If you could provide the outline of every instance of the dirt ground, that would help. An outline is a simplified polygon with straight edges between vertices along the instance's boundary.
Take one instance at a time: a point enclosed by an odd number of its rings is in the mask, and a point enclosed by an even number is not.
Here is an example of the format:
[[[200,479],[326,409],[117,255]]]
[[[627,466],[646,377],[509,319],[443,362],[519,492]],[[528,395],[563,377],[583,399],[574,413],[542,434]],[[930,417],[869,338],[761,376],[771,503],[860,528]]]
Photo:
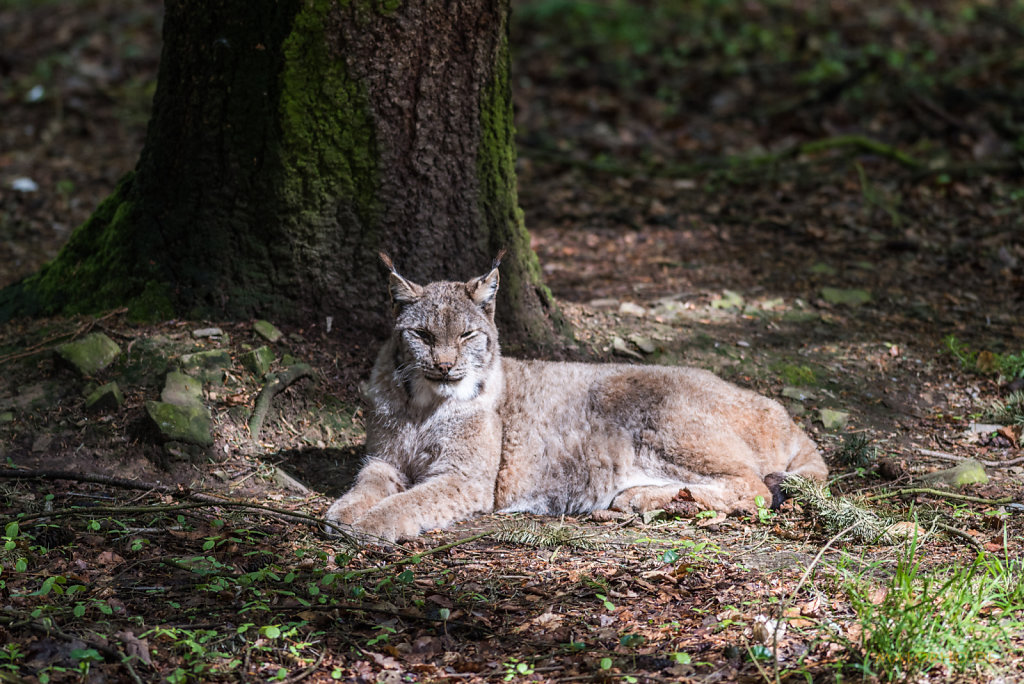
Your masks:
[[[0,499],[6,534],[0,577],[0,681],[720,681],[896,679],[911,666],[878,660],[865,674],[868,635],[850,583],[884,587],[906,547],[837,538],[806,503],[757,516],[554,521],[491,515],[431,533],[411,545],[355,550],[319,535],[313,518],[350,483],[361,453],[363,384],[374,354],[312,323],[268,344],[247,321],[170,321],[142,327],[114,311],[104,317],[10,322],[0,330]],[[1019,565],[1024,549],[1024,470],[1020,424],[992,419],[994,401],[1008,401],[1024,375],[1024,188],[1020,174],[1019,38],[997,4],[968,19],[956,2],[923,18],[869,3],[863,14],[839,2],[803,25],[772,3],[747,3],[739,16],[722,9],[727,35],[746,36],[745,26],[795,27],[800,51],[777,63],[694,26],[683,65],[668,33],[629,34],[633,10],[608,4],[516,3],[513,76],[520,142],[520,199],[546,279],[577,332],[566,355],[592,359],[700,366],[780,400],[820,445],[833,473],[833,497],[858,501],[894,521],[918,520],[928,533],[914,556],[927,572],[967,566],[981,553]],[[91,1],[0,6],[0,287],[31,273],[53,255],[135,162],[142,144],[159,53],[160,3]],[[145,412],[182,354],[225,348],[233,361],[202,389],[213,418],[214,445],[198,454],[167,450]],[[927,45],[934,55],[920,74],[888,53],[820,82],[797,77],[830,56],[828,45],[862,46],[880,25],[900,45]],[[273,373],[303,361],[315,372],[277,395],[256,439],[247,425],[265,380],[242,363],[247,352],[263,344],[274,353]],[[122,349],[114,365],[85,378],[55,361],[54,346],[101,330]],[[997,666],[964,670],[937,652],[921,681],[1017,681],[1024,677],[1021,634]],[[988,483],[888,496],[967,458],[984,462]],[[83,396],[109,380],[120,383],[125,402],[115,409],[89,413]],[[593,41],[557,33],[584,21]],[[640,5],[646,26],[662,19],[658,5]],[[197,338],[193,331],[214,326],[223,334]],[[783,616],[789,629],[764,635]]]

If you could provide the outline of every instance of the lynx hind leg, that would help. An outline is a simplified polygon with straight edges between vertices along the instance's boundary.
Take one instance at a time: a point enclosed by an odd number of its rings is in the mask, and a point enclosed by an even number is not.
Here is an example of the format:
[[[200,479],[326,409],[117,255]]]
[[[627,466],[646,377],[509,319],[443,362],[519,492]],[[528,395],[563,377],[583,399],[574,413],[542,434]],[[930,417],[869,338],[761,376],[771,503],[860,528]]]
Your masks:
[[[706,478],[702,483],[689,485],[687,489],[696,501],[707,508],[729,514],[753,514],[757,509],[756,498],[761,496],[766,504],[772,501],[773,497],[771,490],[756,474],[751,471],[740,475],[730,475],[713,478]]]
[[[816,446],[807,436],[801,433],[799,437],[800,441],[797,454],[790,462],[785,472],[776,472],[768,474],[764,479],[765,484],[771,492],[771,509],[777,509],[788,499],[782,485],[790,476],[799,476],[818,481],[824,481],[828,474],[828,468]]]
[[[625,489],[614,497],[609,507],[612,510],[623,512],[635,511],[641,513],[653,510],[666,508],[679,494],[681,490],[687,487],[681,483],[660,486],[656,485],[636,486]]]
[[[380,460],[373,459],[368,462],[359,473],[352,488],[330,506],[325,516],[326,520],[331,523],[349,526],[356,522],[378,503],[391,496],[406,489],[408,485],[406,477],[392,465]],[[327,533],[333,535],[339,534],[338,530],[331,526],[325,526]]]

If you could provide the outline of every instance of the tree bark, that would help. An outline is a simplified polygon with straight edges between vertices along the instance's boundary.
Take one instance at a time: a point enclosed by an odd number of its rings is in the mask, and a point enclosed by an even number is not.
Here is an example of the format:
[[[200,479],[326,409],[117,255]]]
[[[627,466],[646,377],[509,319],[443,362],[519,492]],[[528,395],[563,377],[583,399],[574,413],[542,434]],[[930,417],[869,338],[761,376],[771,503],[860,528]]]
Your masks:
[[[153,114],[138,166],[72,237],[60,255],[40,272],[0,294],[0,319],[22,314],[93,312],[127,304],[135,318],[260,316],[297,323],[332,315],[338,328],[381,335],[388,325],[386,276],[375,254],[388,250],[403,273],[417,280],[463,279],[482,274],[502,246],[510,250],[503,264],[499,322],[506,345],[520,351],[549,346],[568,329],[544,285],[517,205],[512,114],[508,78],[508,0],[167,0],[163,50]]]

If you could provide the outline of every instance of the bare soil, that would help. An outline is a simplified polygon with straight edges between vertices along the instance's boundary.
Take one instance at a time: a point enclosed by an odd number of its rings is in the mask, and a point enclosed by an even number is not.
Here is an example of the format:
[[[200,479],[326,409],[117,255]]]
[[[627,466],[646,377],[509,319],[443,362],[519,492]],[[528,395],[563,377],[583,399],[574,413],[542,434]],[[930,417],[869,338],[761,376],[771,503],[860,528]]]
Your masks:
[[[486,515],[397,548],[368,546],[359,554],[285,511],[317,517],[350,482],[361,457],[362,405],[359,390],[375,353],[312,321],[272,345],[277,373],[294,360],[311,364],[316,373],[279,394],[256,440],[246,426],[264,380],[243,368],[242,355],[263,343],[248,321],[170,321],[142,327],[114,312],[98,318],[13,321],[0,330],[0,507],[7,522],[20,513],[35,516],[0,556],[0,636],[9,644],[0,674],[55,681],[588,681],[761,681],[772,665],[750,657],[765,642],[759,625],[785,612],[791,627],[774,647],[781,676],[854,679],[860,634],[843,582],[870,562],[882,585],[901,548],[838,540],[798,503],[766,517],[542,521],[569,526],[578,545],[537,547],[474,534],[522,528],[524,521]],[[969,563],[981,552],[1019,561],[1024,550],[1024,474],[1019,427],[975,431],[988,405],[1015,387],[992,361],[1024,352],[1024,250],[1021,178],[1002,164],[1014,154],[997,122],[1020,111],[1020,98],[996,66],[970,82],[976,96],[945,100],[942,90],[866,101],[807,95],[806,85],[787,76],[731,72],[711,59],[672,70],[659,61],[658,45],[623,62],[544,33],[544,20],[524,5],[514,37],[521,201],[547,281],[577,331],[565,354],[577,358],[701,366],[781,400],[821,446],[834,474],[833,495],[855,497],[888,492],[967,457],[985,460],[990,481],[959,490],[977,502],[919,492],[870,504],[895,519],[936,516],[960,532],[928,534],[918,554],[927,569]],[[58,5],[17,3],[0,9],[0,287],[31,273],[49,258],[132,166],[142,145],[159,52],[160,3],[93,1]],[[215,445],[195,459],[170,455],[145,413],[145,401],[158,399],[164,375],[183,353],[227,348],[235,363],[203,392],[214,417]],[[849,133],[866,134],[926,158],[944,156],[949,173],[912,169],[892,156],[842,144],[780,158],[768,166],[735,161]],[[54,346],[99,329],[116,341],[123,353],[112,367],[85,379],[55,362]],[[970,35],[954,35],[936,59],[974,62],[1005,47],[1012,31],[981,21]],[[937,681],[1024,677],[1020,648],[997,669],[957,674],[940,664],[925,677]],[[121,385],[126,401],[115,411],[86,413],[83,394],[112,379]],[[832,19],[844,35],[859,36],[858,12],[838,6]],[[853,436],[866,437],[868,454],[858,465],[850,457]],[[823,408],[848,414],[844,427],[825,427]],[[861,303],[834,302],[834,290],[868,293]],[[969,350],[965,363],[943,343],[951,334]],[[893,36],[923,31],[891,16]],[[226,502],[260,503],[278,512],[232,509]],[[226,335],[198,340],[191,332],[213,325]],[[108,483],[75,481],[76,474],[119,478]],[[34,191],[12,190],[15,179],[32,179]]]

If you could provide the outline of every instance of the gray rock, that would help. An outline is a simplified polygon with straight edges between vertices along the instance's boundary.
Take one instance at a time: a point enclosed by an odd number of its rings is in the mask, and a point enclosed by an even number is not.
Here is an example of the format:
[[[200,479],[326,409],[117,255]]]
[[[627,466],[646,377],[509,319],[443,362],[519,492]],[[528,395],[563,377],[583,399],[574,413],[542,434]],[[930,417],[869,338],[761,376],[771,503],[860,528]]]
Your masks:
[[[241,360],[243,365],[259,378],[266,374],[275,358],[273,351],[268,346],[262,346],[244,354]]]
[[[212,418],[208,409],[200,404],[193,404],[182,406],[164,402],[148,401],[146,405],[147,413],[166,441],[178,441],[201,446],[213,446],[212,427]]]
[[[925,474],[920,477],[921,482],[932,484],[945,484],[951,487],[960,488],[973,483],[985,484],[990,480],[982,464],[975,459],[968,459],[951,468]]]
[[[86,410],[98,412],[107,412],[115,410],[123,404],[124,400],[123,394],[116,382],[112,382],[101,386],[92,391],[86,399],[85,404]]]
[[[872,296],[869,291],[861,289],[844,289],[828,287],[824,287],[821,291],[822,298],[829,303],[835,305],[842,305],[854,307],[862,305],[872,301]]]
[[[198,445],[175,441],[169,441],[164,444],[164,452],[172,461],[191,462],[197,462],[202,460],[206,454],[206,449]]]
[[[274,343],[281,339],[283,333],[272,324],[265,320],[256,320],[253,324],[254,331],[269,342]]]
[[[179,365],[184,372],[198,378],[204,383],[219,384],[223,382],[224,371],[230,368],[232,364],[230,354],[225,350],[217,349],[215,350],[203,351],[182,355],[179,359]]]
[[[161,401],[179,406],[202,405],[202,383],[198,379],[179,371],[173,371],[167,374],[164,388],[161,394]]]
[[[824,428],[831,430],[839,430],[847,425],[849,418],[849,413],[847,412],[827,408],[819,409],[819,416]]]
[[[120,355],[120,347],[103,333],[99,332],[88,335],[82,339],[60,345],[56,349],[56,354],[62,362],[83,375],[90,376],[110,365]]]
[[[197,329],[192,331],[192,336],[197,339],[202,338],[223,336],[223,330],[216,327]]]

